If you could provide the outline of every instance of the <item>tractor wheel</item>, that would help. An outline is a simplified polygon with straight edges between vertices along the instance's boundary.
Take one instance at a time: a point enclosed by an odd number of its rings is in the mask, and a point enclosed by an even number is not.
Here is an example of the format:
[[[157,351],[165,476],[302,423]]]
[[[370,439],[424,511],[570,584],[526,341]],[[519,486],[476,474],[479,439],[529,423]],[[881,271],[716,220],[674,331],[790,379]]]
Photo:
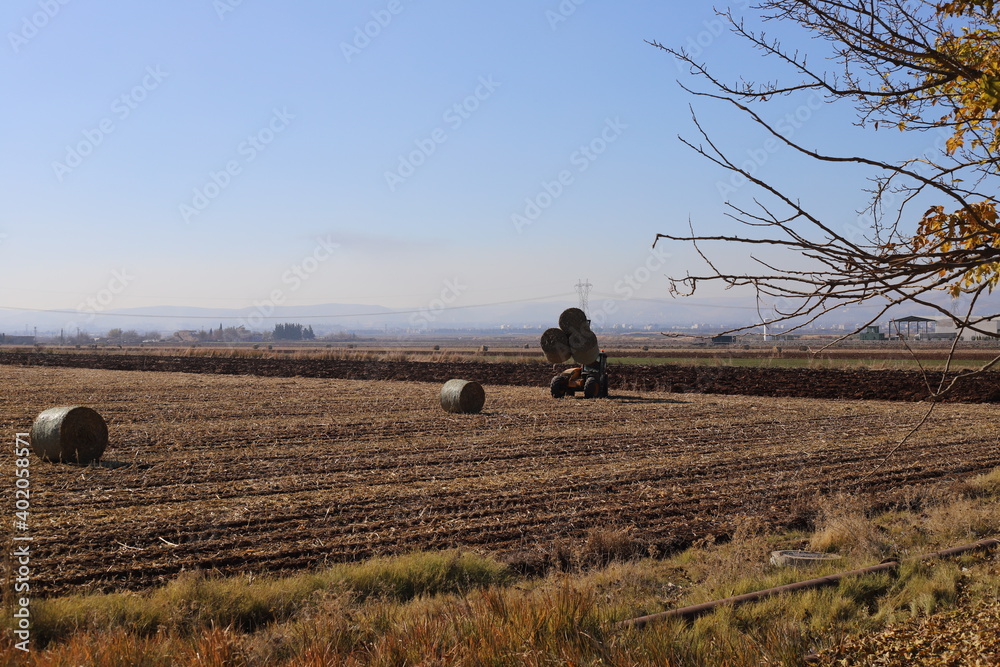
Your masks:
[[[608,398],[609,392],[609,379],[606,374],[602,379],[600,385],[600,389],[598,395],[599,398]]]
[[[560,374],[552,378],[550,385],[551,394],[553,398],[563,398],[567,392],[568,388],[568,381],[566,377]]]
[[[584,397],[588,399],[594,398],[598,396],[600,383],[598,378],[592,376],[587,378],[584,385]]]

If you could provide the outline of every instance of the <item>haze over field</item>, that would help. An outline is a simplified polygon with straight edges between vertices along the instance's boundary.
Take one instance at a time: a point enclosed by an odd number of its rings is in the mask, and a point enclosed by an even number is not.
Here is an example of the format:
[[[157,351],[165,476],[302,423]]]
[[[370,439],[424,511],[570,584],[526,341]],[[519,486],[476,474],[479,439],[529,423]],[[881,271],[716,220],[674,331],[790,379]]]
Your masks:
[[[271,316],[324,314],[317,304],[342,304],[364,314],[398,309],[404,323],[441,302],[450,310],[434,322],[531,324],[540,317],[532,303],[572,305],[578,279],[592,282],[591,303],[623,302],[614,318],[639,324],[723,320],[697,313],[736,307],[755,317],[756,302],[708,292],[693,304],[667,302],[667,278],[703,269],[691,247],[651,243],[657,233],[694,227],[720,233],[737,231],[723,204],[751,202],[752,189],[697,156],[676,137],[697,138],[689,105],[733,157],[830,211],[831,224],[862,229],[863,173],[826,171],[802,162],[710,100],[691,98],[674,80],[692,83],[686,71],[646,40],[685,47],[735,74],[765,78],[768,71],[703,3],[600,3],[575,0],[447,5],[393,0],[336,4],[309,0],[288,5],[217,0],[188,3],[74,2],[67,0],[15,0],[0,8],[5,38],[0,83],[12,102],[0,110],[5,155],[0,162],[0,290],[1,324],[10,330],[113,326],[156,330],[173,307],[206,308],[211,318],[231,312],[259,317],[269,329]],[[851,110],[823,106],[817,98],[790,96],[770,108],[782,133],[801,141],[835,142],[846,153],[870,143],[870,136],[851,125]],[[879,145],[890,155],[918,155],[934,137],[908,138],[882,132]],[[722,261],[749,266],[747,259],[721,250]],[[339,318],[312,321],[335,327]]]

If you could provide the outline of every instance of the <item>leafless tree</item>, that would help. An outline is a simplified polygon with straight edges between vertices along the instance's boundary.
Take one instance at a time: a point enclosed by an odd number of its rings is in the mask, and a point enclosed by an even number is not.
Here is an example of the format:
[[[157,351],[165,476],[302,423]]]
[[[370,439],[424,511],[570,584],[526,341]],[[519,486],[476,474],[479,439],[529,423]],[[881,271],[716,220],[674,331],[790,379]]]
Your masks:
[[[956,26],[969,26],[996,36],[993,11],[974,7],[957,16],[923,0],[851,1],[772,0],[753,7],[763,21],[796,27],[809,37],[818,37],[836,71],[818,70],[804,53],[788,49],[728,10],[717,13],[729,30],[782,69],[791,80],[725,82],[687,51],[650,41],[688,66],[700,84],[680,84],[692,95],[730,105],[788,150],[827,165],[869,169],[868,207],[856,213],[870,222],[863,230],[842,228],[725,153],[692,112],[700,141],[681,140],[704,158],[755,185],[760,195],[748,206],[728,202],[726,215],[746,225],[746,235],[698,234],[690,223],[686,232],[657,234],[656,240],[691,241],[709,268],[705,273],[671,277],[672,293],[690,295],[703,283],[753,287],[760,298],[784,304],[773,320],[801,327],[844,305],[868,303],[881,306],[857,331],[879,320],[891,307],[904,303],[920,304],[970,331],[996,336],[981,324],[998,313],[973,314],[982,296],[996,284],[1000,263],[1000,230],[995,213],[998,166],[995,107],[969,105],[968,93],[996,83],[974,47],[957,36]],[[871,132],[900,130],[942,136],[936,148],[907,160],[895,161],[805,147],[760,114],[761,104],[805,92],[822,95],[824,102],[854,104],[857,125]],[[757,269],[743,273],[732,272],[712,260],[714,243],[747,247]],[[811,261],[807,269],[800,262],[783,267],[755,252],[763,247],[784,249]],[[960,308],[939,297],[948,292],[965,295]]]

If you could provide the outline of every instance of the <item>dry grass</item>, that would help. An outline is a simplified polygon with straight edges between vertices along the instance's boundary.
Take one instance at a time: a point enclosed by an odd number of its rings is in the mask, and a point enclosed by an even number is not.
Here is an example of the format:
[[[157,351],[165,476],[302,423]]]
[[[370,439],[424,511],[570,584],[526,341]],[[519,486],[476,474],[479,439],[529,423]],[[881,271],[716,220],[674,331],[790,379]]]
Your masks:
[[[685,564],[690,577],[700,583],[699,589],[687,600],[687,604],[694,604],[728,597],[755,590],[759,584],[773,568],[769,564],[770,553],[773,549],[763,523],[757,517],[743,516],[737,519],[735,531],[726,543],[717,544],[711,539],[702,540],[678,558]]]
[[[972,478],[966,482],[967,489],[973,494],[985,496],[1000,496],[1000,466],[992,471]]]
[[[906,619],[922,616],[998,594],[1000,575],[993,561],[974,554],[956,561],[906,562],[895,577],[887,574],[843,580],[839,586],[773,598],[757,604],[721,609],[690,624],[664,623],[641,630],[617,630],[616,623],[622,619],[747,590],[759,589],[826,572],[776,569],[765,562],[770,547],[793,547],[817,535],[767,533],[759,522],[748,518],[740,522],[730,540],[722,544],[706,543],[667,560],[632,559],[541,578],[515,577],[502,563],[462,553],[425,554],[340,566],[321,573],[281,579],[232,580],[187,576],[151,593],[59,598],[39,603],[33,653],[25,657],[4,643],[0,664],[187,665],[399,665],[403,664],[508,665],[588,664],[617,665],[798,665],[805,654]],[[872,525],[891,524],[903,550],[927,543],[975,537],[956,528],[943,535],[932,533],[923,514],[894,513],[870,518]],[[619,528],[592,532],[575,559],[582,564],[590,554],[619,555],[630,545],[630,530]],[[978,515],[997,510],[994,499],[964,500],[961,506],[942,501],[931,509],[944,516],[974,509]],[[843,568],[865,564],[852,555]]]
[[[611,563],[628,560],[644,552],[643,542],[635,537],[634,528],[630,526],[622,528],[607,526],[596,526],[588,530],[582,544],[579,548],[578,560],[580,564],[589,566],[596,565],[607,565]]]
[[[824,499],[820,507],[819,515],[816,521],[818,530],[809,541],[808,547],[812,550],[822,552],[834,552],[853,555],[860,558],[877,561],[891,553],[894,547],[886,538],[885,531],[866,516],[867,506],[866,502],[854,496],[840,493]]]
[[[114,568],[128,573],[133,586],[148,562],[194,569],[211,557],[258,557],[256,574],[230,578],[187,574],[145,592],[55,597],[36,601],[33,664],[399,665],[416,664],[786,665],[845,636],[949,607],[966,595],[997,596],[1000,578],[973,556],[950,563],[907,564],[898,575],[850,579],[839,586],[714,613],[690,625],[666,624],[643,631],[618,632],[618,620],[804,579],[804,572],[770,567],[768,551],[813,545],[845,554],[841,569],[872,565],[888,553],[909,556],[980,538],[997,525],[997,500],[987,492],[993,473],[969,481],[976,490],[955,498],[955,468],[996,466],[991,406],[947,406],[882,472],[898,489],[882,486],[878,497],[908,508],[921,484],[920,511],[874,515],[864,495],[823,496],[817,486],[860,478],[919,413],[919,406],[737,397],[642,395],[620,401],[540,403],[536,388],[496,388],[489,413],[458,420],[440,412],[436,386],[402,383],[1,368],[0,378],[16,389],[0,397],[9,433],[37,414],[39,403],[85,396],[100,403],[116,434],[115,458],[142,464],[115,469],[33,466],[31,481],[46,490],[36,500],[39,584],[50,571],[96,579]],[[444,528],[456,543],[473,536],[505,553],[517,548],[547,550],[565,566],[542,577],[517,576],[497,558],[450,552],[377,559],[278,578],[260,575],[264,571],[301,572],[337,550],[352,555],[439,540]],[[772,533],[770,527],[800,516],[815,517],[816,533]],[[702,538],[684,553],[672,554],[669,540],[680,535]],[[0,642],[0,664],[23,664],[24,656]]]
[[[278,579],[246,577],[222,578],[208,577],[200,573],[185,573],[164,587],[145,593],[123,593],[69,596],[34,602],[34,638],[43,644],[82,632],[97,632],[106,628],[116,628],[143,636],[166,630],[179,633],[189,633],[195,628],[224,627],[247,632],[291,618],[302,608],[329,593],[346,594],[356,601],[374,598],[401,602],[423,596],[465,592],[474,588],[507,584],[512,576],[508,568],[494,560],[463,552],[433,552],[393,558],[377,558],[357,564],[338,565],[322,572]]]
[[[179,630],[162,629],[151,635],[96,627],[72,635],[66,642],[53,644],[44,659],[56,659],[64,664],[146,664],[135,660],[161,660],[147,664],[189,664],[214,657],[220,660],[209,664],[277,665],[320,664],[543,664],[560,663],[626,665],[716,665],[799,664],[801,656],[817,647],[837,642],[852,630],[872,631],[885,621],[925,615],[955,601],[955,568],[941,567],[929,573],[905,572],[897,585],[887,576],[852,580],[835,589],[816,591],[733,610],[723,609],[690,625],[664,624],[641,631],[616,632],[613,621],[635,612],[635,604],[656,604],[651,593],[665,584],[655,564],[641,563],[613,566],[588,575],[555,578],[505,587],[488,587],[460,595],[448,594],[395,603],[379,597],[359,603],[344,595],[328,595],[311,603],[288,621],[271,624],[253,633],[211,625]],[[636,578],[646,572],[646,588],[622,586],[624,579]]]
[[[925,515],[924,525],[931,534],[939,535],[945,540],[972,538],[977,540],[1000,534],[1000,514],[996,510],[995,506],[985,505],[975,499],[961,498],[946,505],[930,508]]]

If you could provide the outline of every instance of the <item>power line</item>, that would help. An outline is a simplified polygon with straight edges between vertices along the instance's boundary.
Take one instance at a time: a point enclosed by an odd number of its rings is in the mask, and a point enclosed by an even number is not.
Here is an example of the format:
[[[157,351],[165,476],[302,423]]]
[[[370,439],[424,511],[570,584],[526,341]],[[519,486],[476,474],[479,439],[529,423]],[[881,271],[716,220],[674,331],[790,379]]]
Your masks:
[[[693,307],[727,309],[748,310],[758,311],[757,306],[744,306],[713,304],[695,302],[683,300],[685,297],[673,298],[660,298],[638,297],[634,296],[626,299],[620,295],[605,293],[595,293],[595,296],[609,298],[621,302],[638,301],[685,307]]]
[[[179,296],[156,294],[137,294],[129,292],[116,295],[120,298],[133,299],[174,299],[184,301],[225,301],[246,303],[247,297],[239,297]],[[0,286],[0,293],[12,293],[32,295],[40,294],[70,295],[76,298],[83,299],[93,294],[76,291],[50,290],[32,288],[26,289],[16,287]],[[352,295],[353,299],[380,299],[387,298],[420,297],[426,296],[426,292],[402,294],[398,293],[369,295]],[[537,284],[527,285],[506,285],[493,288],[477,288],[477,292],[492,292],[530,289],[537,288]]]

